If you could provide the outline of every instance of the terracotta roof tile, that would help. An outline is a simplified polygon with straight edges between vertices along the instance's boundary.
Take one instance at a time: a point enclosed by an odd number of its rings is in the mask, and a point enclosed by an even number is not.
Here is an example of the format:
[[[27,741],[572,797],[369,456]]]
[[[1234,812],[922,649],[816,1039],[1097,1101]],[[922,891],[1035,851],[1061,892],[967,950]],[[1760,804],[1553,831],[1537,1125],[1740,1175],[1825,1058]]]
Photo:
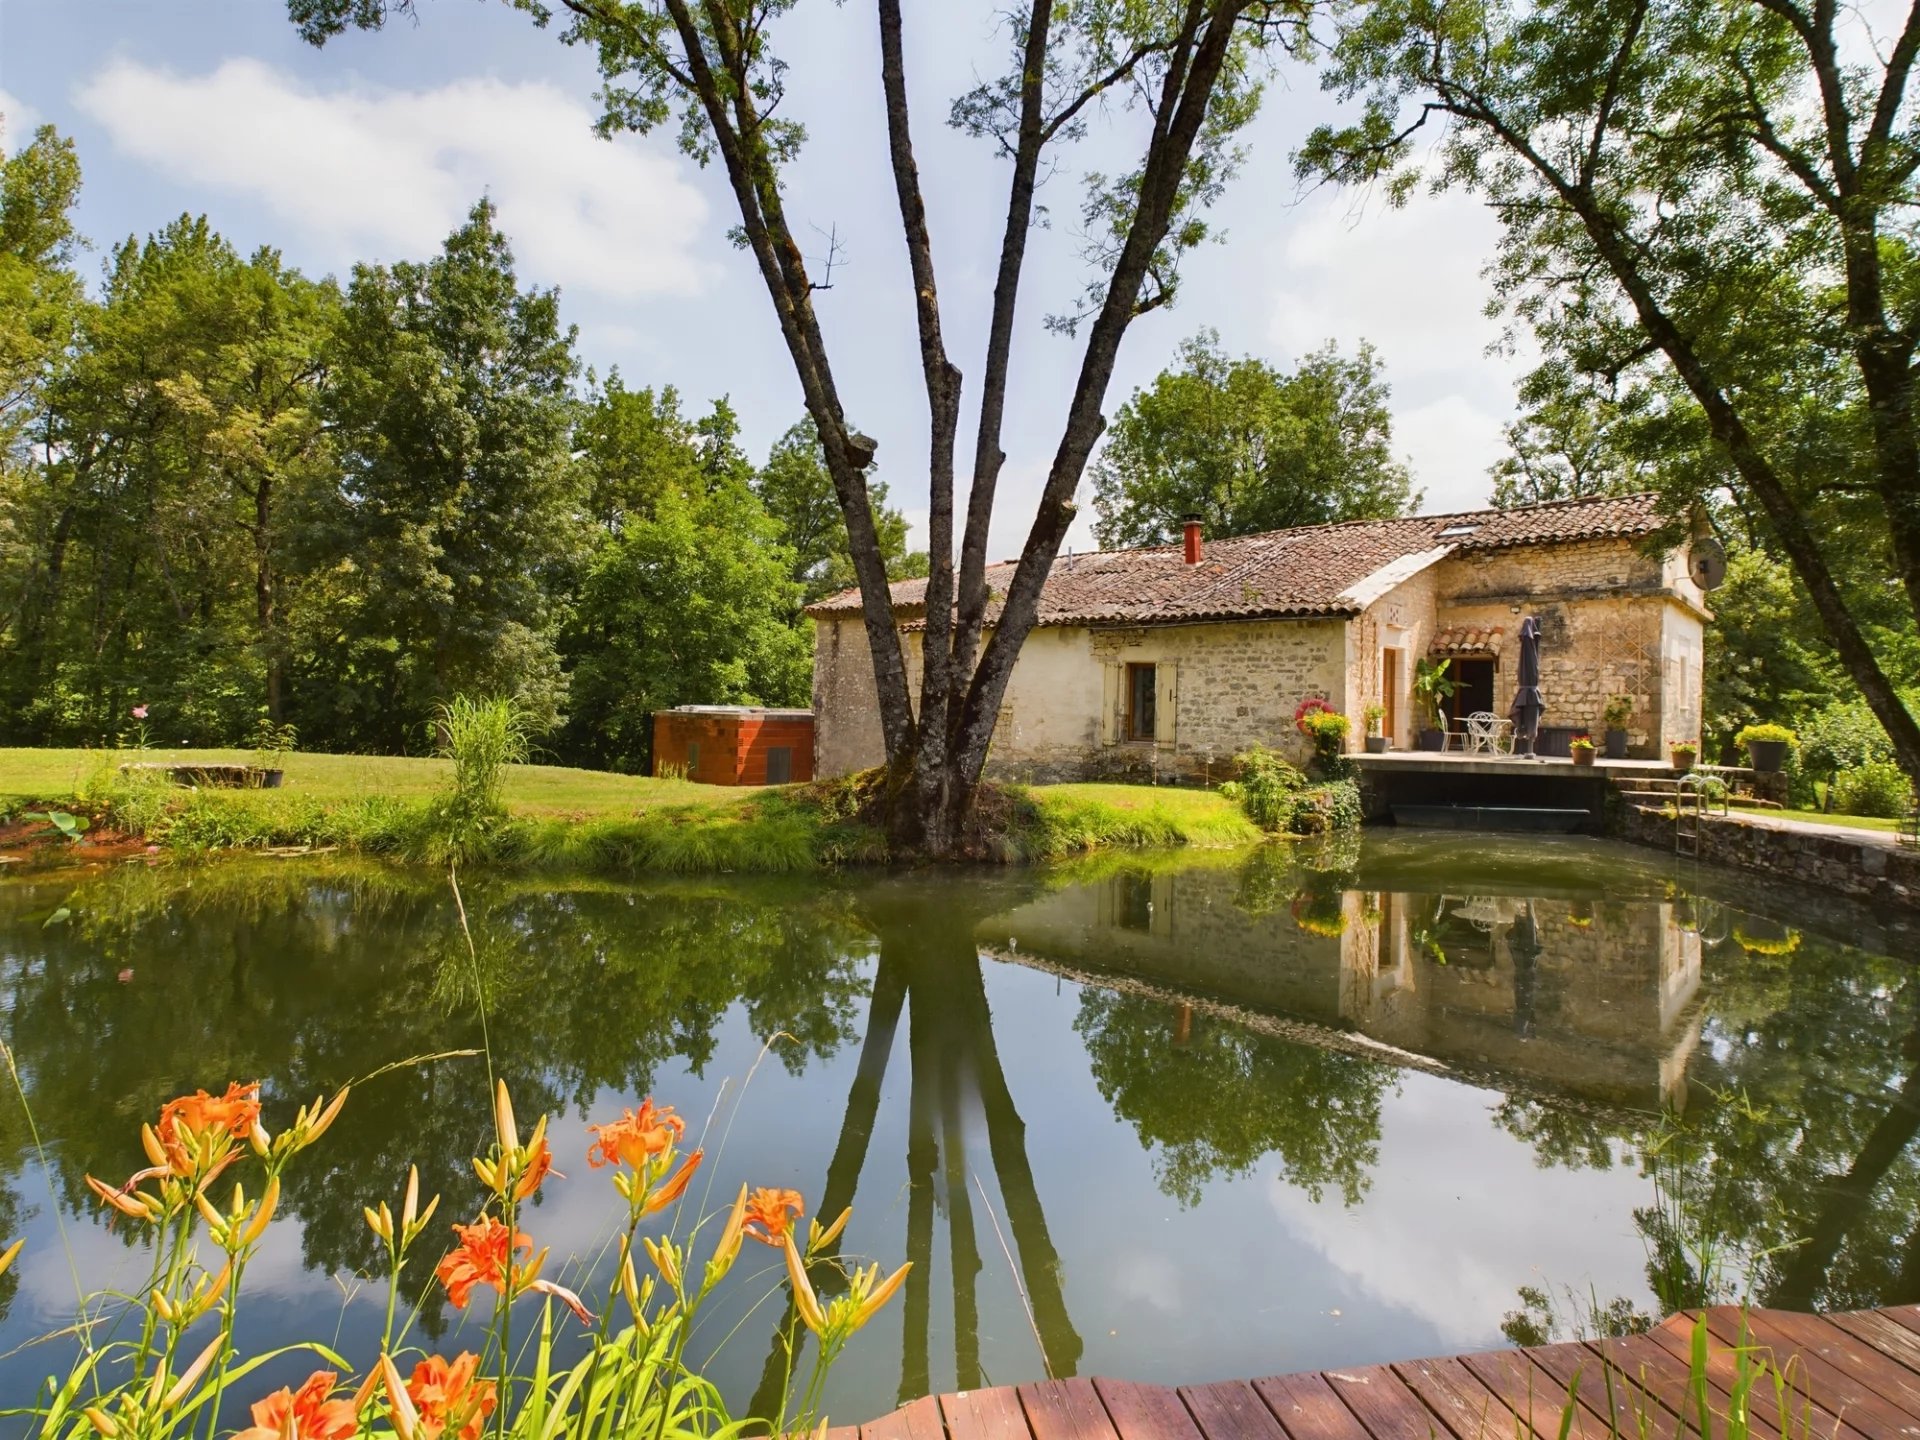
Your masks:
[[[1186,566],[1180,545],[1064,556],[1055,563],[1042,593],[1038,624],[1143,624],[1235,618],[1337,616],[1357,613],[1364,606],[1347,593],[1382,567],[1438,549],[1473,551],[1601,538],[1642,538],[1662,528],[1654,496],[1643,494],[1444,515],[1323,525],[1208,541],[1200,565]],[[913,624],[911,612],[924,604],[926,581],[912,580],[891,585],[892,602],[904,623]],[[859,591],[850,589],[815,603],[807,612],[817,616],[859,612]],[[995,611],[1015,572],[1014,561],[988,566],[986,576]]]
[[[1429,654],[1448,656],[1496,655],[1500,653],[1503,641],[1503,628],[1498,626],[1487,627],[1455,625],[1444,627],[1436,631],[1429,645]]]

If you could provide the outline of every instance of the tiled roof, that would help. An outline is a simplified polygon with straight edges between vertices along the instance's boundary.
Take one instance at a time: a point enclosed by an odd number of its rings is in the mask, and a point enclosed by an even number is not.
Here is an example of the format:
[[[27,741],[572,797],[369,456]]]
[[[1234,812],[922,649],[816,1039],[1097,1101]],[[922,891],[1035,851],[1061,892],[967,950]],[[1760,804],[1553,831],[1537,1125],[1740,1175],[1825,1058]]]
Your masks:
[[[1503,627],[1462,626],[1457,625],[1444,627],[1436,631],[1429,645],[1429,654],[1448,656],[1496,655],[1500,653],[1503,637]]]
[[[1186,566],[1181,545],[1063,556],[1056,562],[1042,591],[1039,625],[1160,623],[1234,618],[1340,616],[1359,613],[1366,602],[1353,591],[1382,568],[1420,556],[1602,538],[1643,538],[1662,527],[1653,496],[1642,494],[1445,515],[1321,525],[1206,542],[1201,564]],[[926,580],[910,580],[890,586],[894,608],[906,624],[924,603]],[[859,591],[850,589],[815,603],[808,613],[818,616],[859,612]],[[988,566],[985,579],[994,598],[989,618],[1013,578],[1014,561]]]

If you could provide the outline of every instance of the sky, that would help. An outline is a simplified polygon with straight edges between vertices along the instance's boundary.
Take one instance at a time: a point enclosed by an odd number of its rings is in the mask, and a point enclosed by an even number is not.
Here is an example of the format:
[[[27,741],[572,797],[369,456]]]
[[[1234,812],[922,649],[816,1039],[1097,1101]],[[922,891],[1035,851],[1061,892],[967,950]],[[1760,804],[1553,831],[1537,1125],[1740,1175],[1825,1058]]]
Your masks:
[[[756,460],[804,409],[760,276],[726,237],[735,217],[724,177],[681,156],[670,133],[602,140],[593,135],[595,65],[497,0],[422,0],[419,17],[313,49],[298,40],[279,0],[0,0],[0,142],[14,148],[45,122],[76,139],[86,180],[77,220],[97,248],[82,264],[94,277],[111,244],[201,212],[243,252],[270,245],[307,273],[346,277],[354,263],[429,256],[482,193],[495,200],[525,283],[559,287],[584,363],[637,385],[675,385],[693,411],[730,396]],[[1228,350],[1288,367],[1330,339],[1348,353],[1364,339],[1378,349],[1392,393],[1395,443],[1434,512],[1484,504],[1525,357],[1504,353],[1502,323],[1485,315],[1496,222],[1471,196],[1420,194],[1401,211],[1353,193],[1300,191],[1290,155],[1313,125],[1339,112],[1312,72],[1293,66],[1275,75],[1242,171],[1210,218],[1224,238],[1188,259],[1178,305],[1134,323],[1106,400],[1109,413],[1174,359],[1180,341],[1208,327]],[[873,13],[866,5],[804,0],[775,34],[791,68],[786,113],[805,122],[810,139],[790,178],[789,206],[816,276],[832,241],[838,263],[817,303],[850,421],[879,442],[879,474],[924,539],[926,424],[905,252],[886,159]],[[950,354],[976,390],[1008,180],[1004,161],[944,123],[949,101],[1001,66],[1006,42],[990,0],[916,0],[906,8],[909,80]],[[992,555],[1017,555],[1065,413],[1080,346],[1045,331],[1042,317],[1071,307],[1087,281],[1077,229],[1081,176],[1130,154],[1131,116],[1106,113],[1040,192],[1048,213],[1024,281]],[[1090,481],[1068,546],[1092,548]]]

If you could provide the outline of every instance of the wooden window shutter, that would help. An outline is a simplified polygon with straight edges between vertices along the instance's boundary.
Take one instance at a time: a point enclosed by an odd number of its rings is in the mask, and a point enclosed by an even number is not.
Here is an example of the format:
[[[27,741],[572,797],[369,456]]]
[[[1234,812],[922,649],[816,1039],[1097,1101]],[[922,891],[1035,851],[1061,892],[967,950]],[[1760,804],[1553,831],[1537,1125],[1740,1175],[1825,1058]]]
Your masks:
[[[1121,725],[1121,714],[1124,698],[1124,668],[1115,662],[1103,665],[1103,701],[1100,720],[1100,743],[1106,747],[1117,744]]]
[[[1155,677],[1156,687],[1154,721],[1154,740],[1160,745],[1172,745],[1176,738],[1177,668],[1173,661],[1161,661],[1156,664]]]

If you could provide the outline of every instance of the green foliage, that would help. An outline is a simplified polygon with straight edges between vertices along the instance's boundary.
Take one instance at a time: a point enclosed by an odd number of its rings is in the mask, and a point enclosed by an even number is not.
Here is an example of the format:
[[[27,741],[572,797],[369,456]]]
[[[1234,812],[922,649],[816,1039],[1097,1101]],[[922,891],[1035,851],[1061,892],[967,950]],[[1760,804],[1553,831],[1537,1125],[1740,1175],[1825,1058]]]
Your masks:
[[[1324,777],[1338,776],[1344,767],[1344,746],[1349,730],[1349,721],[1345,715],[1329,709],[1307,710],[1297,717],[1296,726],[1312,743],[1315,754],[1315,768]]]
[[[1824,778],[1872,762],[1891,763],[1895,754],[1885,731],[1863,700],[1835,701],[1816,712],[1802,724],[1799,764],[1803,773]],[[1910,691],[1902,696],[1910,709],[1920,709],[1920,694]]]
[[[1304,835],[1322,835],[1358,829],[1363,817],[1362,801],[1357,784],[1353,779],[1343,778],[1303,790],[1297,796],[1287,827],[1294,833]]]
[[[1509,452],[1491,468],[1493,505],[1502,508],[1653,489],[1653,465],[1625,451],[1619,434],[1620,406],[1597,385],[1559,385],[1560,373],[1549,367],[1536,372],[1522,388],[1522,400],[1529,403],[1524,413],[1504,430]]]
[[[1443,703],[1452,697],[1458,687],[1445,662],[1422,656],[1416,660],[1412,680],[1412,694],[1423,725],[1428,728],[1439,728]]]
[[[635,516],[602,543],[588,566],[565,644],[574,658],[574,714],[562,738],[567,758],[642,773],[652,757],[652,712],[683,703],[805,705],[811,690],[811,636],[793,622],[802,592],[790,577],[793,553],[781,542],[781,533],[746,486],[728,480],[706,494],[663,493],[648,514]]]
[[[1290,827],[1297,796],[1306,786],[1306,779],[1295,767],[1277,753],[1257,745],[1234,757],[1237,777],[1219,787],[1223,796],[1239,805],[1253,823],[1270,832],[1282,832]]]
[[[256,768],[270,770],[282,768],[285,757],[298,745],[298,728],[290,723],[276,724],[270,717],[262,715],[256,724],[251,739]]]
[[[1602,723],[1606,729],[1624,729],[1631,720],[1635,702],[1631,695],[1613,695],[1607,702],[1602,711]]]
[[[845,518],[833,486],[815,424],[809,417],[795,424],[776,443],[752,485],[792,552],[791,578],[800,588],[803,604],[856,585]],[[924,551],[908,552],[906,517],[887,505],[887,485],[868,476],[867,491],[882,556],[889,579],[919,578],[927,574],[928,560]]]
[[[439,706],[433,726],[436,752],[453,761],[453,785],[444,805],[452,845],[457,849],[470,847],[474,836],[496,826],[504,818],[503,783],[506,766],[525,763],[529,759],[528,717],[517,701],[507,697],[478,698],[460,695]]]
[[[1743,727],[1734,737],[1736,745],[1746,746],[1756,742],[1793,744],[1797,738],[1794,731],[1784,726],[1773,723],[1755,723]]]
[[[1912,781],[1897,765],[1889,761],[1871,760],[1840,772],[1834,779],[1832,789],[1832,805],[1843,814],[1884,818],[1898,818],[1907,814],[1913,803],[1914,790]]]
[[[77,844],[81,842],[90,824],[88,819],[63,810],[52,810],[41,812],[24,812],[20,818],[27,820],[42,820],[48,822],[68,843]]]
[[[1184,344],[1179,362],[1118,409],[1095,469],[1096,534],[1107,548],[1175,541],[1187,516],[1199,515],[1210,535],[1224,537],[1317,523],[1404,515],[1420,502],[1407,471],[1393,456],[1388,392],[1375,351],[1363,344],[1354,359],[1343,359],[1331,345],[1306,357],[1290,376],[1251,356],[1232,361],[1219,348],[1218,335],[1207,331]]]

